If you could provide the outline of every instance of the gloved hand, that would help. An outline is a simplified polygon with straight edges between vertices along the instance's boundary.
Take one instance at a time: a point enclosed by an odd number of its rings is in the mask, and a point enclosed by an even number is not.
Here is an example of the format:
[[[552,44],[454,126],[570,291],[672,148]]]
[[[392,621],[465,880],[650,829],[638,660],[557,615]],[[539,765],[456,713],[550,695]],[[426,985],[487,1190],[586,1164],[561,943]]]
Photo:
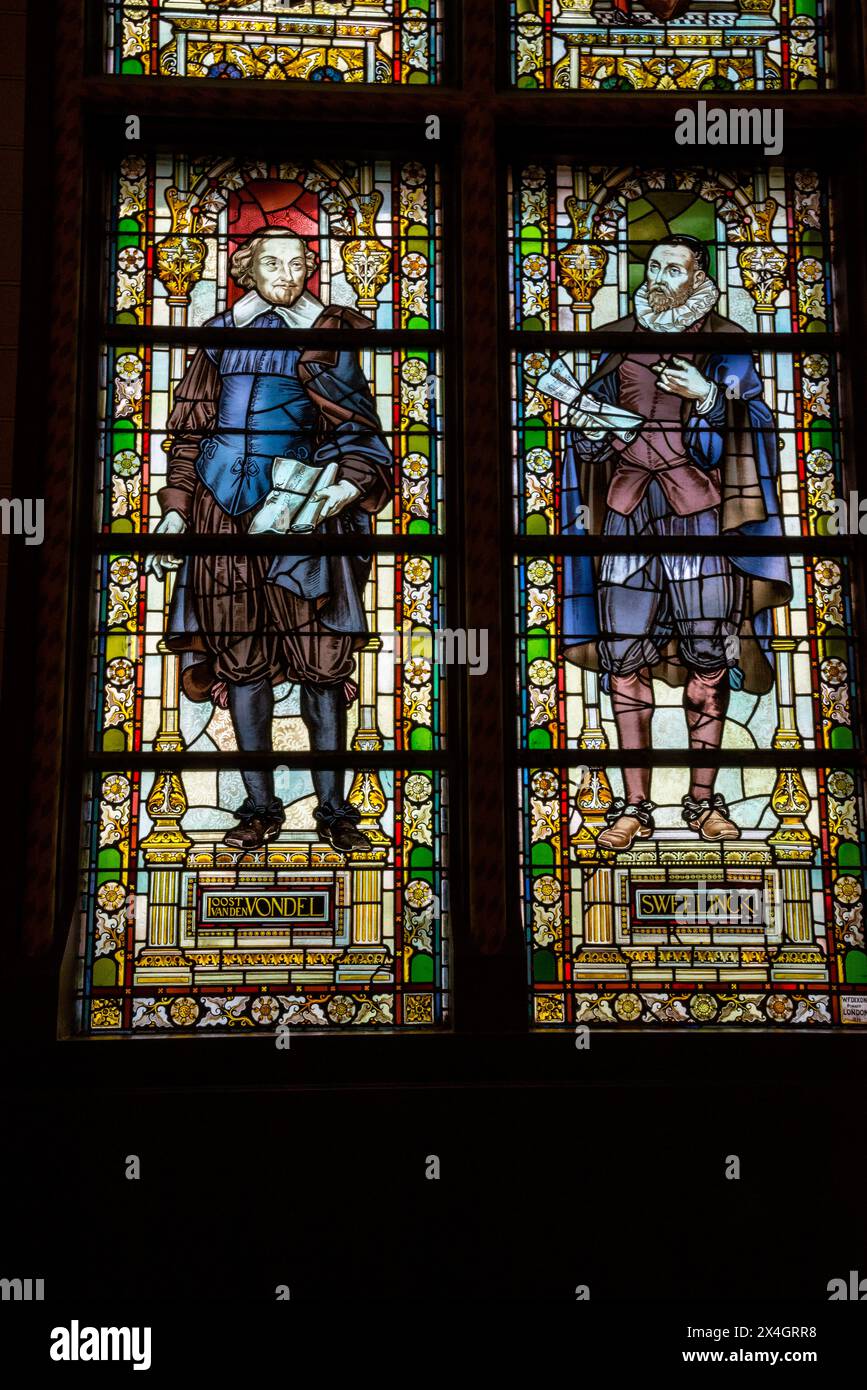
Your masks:
[[[315,494],[313,500],[319,504],[313,522],[314,526],[331,517],[336,515],[353,502],[361,495],[360,489],[347,480],[339,480],[323,488]]]
[[[174,571],[182,565],[184,559],[170,554],[152,552],[146,559],[144,568],[146,574],[150,574],[161,581],[165,576],[165,571]],[[170,510],[164,515],[155,529],[154,534],[169,535],[178,535],[184,533],[187,528],[187,524],[183,516],[175,510]]]

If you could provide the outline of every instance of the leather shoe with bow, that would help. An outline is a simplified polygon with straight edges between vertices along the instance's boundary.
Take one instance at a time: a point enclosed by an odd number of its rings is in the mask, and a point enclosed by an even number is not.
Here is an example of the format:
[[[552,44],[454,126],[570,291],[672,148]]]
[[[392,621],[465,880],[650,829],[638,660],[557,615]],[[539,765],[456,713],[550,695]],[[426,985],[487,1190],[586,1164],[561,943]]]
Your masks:
[[[359,830],[353,821],[345,817],[339,817],[327,824],[320,822],[319,829],[321,838],[341,853],[359,853],[371,851],[372,846],[371,842],[365,834]]]
[[[703,840],[713,842],[740,839],[740,830],[730,817],[729,809],[723,797],[719,793],[712,797],[700,801],[688,796],[684,799],[682,816],[688,827],[699,835]]]
[[[652,836],[655,828],[651,813],[653,806],[652,802],[628,803],[617,797],[606,814],[608,828],[598,836],[597,844],[604,849],[616,852],[621,852],[629,849],[636,838],[648,838]]]

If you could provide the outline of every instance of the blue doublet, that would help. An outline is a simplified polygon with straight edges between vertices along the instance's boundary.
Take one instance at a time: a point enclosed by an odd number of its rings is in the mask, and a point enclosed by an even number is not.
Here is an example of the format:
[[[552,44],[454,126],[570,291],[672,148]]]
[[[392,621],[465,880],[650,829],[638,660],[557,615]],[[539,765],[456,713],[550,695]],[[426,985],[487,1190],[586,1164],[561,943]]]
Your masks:
[[[278,456],[312,460],[315,450],[316,411],[297,375],[298,349],[219,348],[205,349],[220,373],[221,383],[217,422],[213,434],[202,443],[195,470],[224,511],[235,517],[261,504],[270,490],[273,461]]]

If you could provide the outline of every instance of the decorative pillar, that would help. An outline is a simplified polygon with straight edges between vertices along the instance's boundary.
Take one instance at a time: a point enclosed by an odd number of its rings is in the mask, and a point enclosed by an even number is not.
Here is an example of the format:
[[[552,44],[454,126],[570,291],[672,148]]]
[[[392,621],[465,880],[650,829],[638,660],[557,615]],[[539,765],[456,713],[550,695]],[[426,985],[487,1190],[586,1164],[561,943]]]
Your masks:
[[[135,961],[135,979],[137,983],[191,983],[191,969],[179,946],[179,924],[181,876],[192,841],[182,827],[182,819],[189,807],[180,771],[163,770],[156,773],[146,804],[153,828],[139,844],[148,877],[147,944]],[[162,663],[161,722],[153,747],[157,752],[176,753],[185,751],[185,742],[180,731],[179,710],[179,660],[161,640],[158,646]],[[164,629],[170,603],[174,574],[169,572],[165,578]]]
[[[383,943],[383,875],[390,841],[380,824],[388,803],[376,768],[366,768],[355,771],[348,799],[360,812],[359,828],[371,842],[372,849],[367,853],[348,856],[353,875],[353,897],[350,946],[340,960],[339,975],[386,961],[388,953]],[[382,194],[373,188],[369,171],[363,171],[360,189],[354,199],[355,235],[340,248],[346,276],[357,296],[357,308],[375,319],[379,295],[388,280],[391,269],[391,253],[377,235],[376,219],[383,201]],[[353,751],[380,752],[384,742],[377,718],[378,663],[383,644],[377,633],[378,591],[377,556],[373,556],[364,602],[371,635],[359,654],[359,717],[352,743]],[[371,377],[372,358],[365,373]]]
[[[775,199],[767,197],[759,201],[766,191],[766,176],[762,173],[755,176],[756,200],[749,211],[753,233],[752,240],[738,252],[738,264],[742,274],[744,286],[752,296],[759,329],[766,337],[774,332],[774,318],[779,297],[786,285],[788,258],[772,241],[772,224],[778,205]],[[769,408],[776,410],[776,390],[773,353],[760,351],[760,356],[763,381],[766,385]]]
[[[739,33],[745,33],[751,42],[748,52],[753,64],[753,87],[755,91],[764,91],[767,85],[766,74],[766,47],[775,30],[775,22],[773,16],[774,0],[738,0],[739,15],[733,27],[735,43]],[[793,33],[789,42],[798,42]]]
[[[772,241],[772,224],[778,205],[775,199],[768,197],[761,202],[757,200],[749,209],[752,234],[749,241],[738,253],[738,264],[742,273],[744,285],[753,298],[755,311],[760,323],[763,318],[774,318],[778,298],[786,285],[788,258]],[[769,323],[766,330],[773,332],[773,323]]]
[[[782,889],[784,942],[773,958],[771,978],[781,980],[826,980],[827,966],[814,940],[810,877],[816,841],[805,823],[812,805],[799,767],[780,767],[770,802],[780,824],[768,841],[774,852]],[[738,260],[745,286],[752,296],[758,321],[767,320],[767,331],[773,332],[777,301],[786,284],[788,260],[784,252],[772,244],[772,223],[778,205],[771,196],[758,201],[767,190],[763,175],[756,179],[756,201],[750,210],[753,239],[739,251]],[[792,635],[789,608],[772,609],[774,632],[770,645],[774,654],[777,701],[777,725],[772,742],[773,748],[785,753],[803,748],[795,713],[793,656],[798,642]],[[762,377],[768,385],[768,404],[775,410],[776,399],[773,356],[762,354]]]
[[[806,824],[811,802],[799,767],[783,766],[778,773],[770,803],[780,825],[769,838],[779,873],[782,893],[784,940],[772,960],[771,978],[777,980],[801,980],[822,981],[827,979],[827,963],[815,942],[810,877],[816,841]],[[792,656],[797,644],[791,635],[789,610],[774,609],[775,636],[770,640],[775,656],[778,697],[778,724],[771,746],[784,752],[801,749],[802,743],[796,724],[792,683]]]
[[[136,983],[190,984],[192,976],[191,967],[179,948],[178,927],[180,904],[180,877],[192,842],[182,828],[181,821],[188,805],[180,775],[174,772],[157,772],[147,800],[147,809],[154,826],[140,845],[148,875],[147,945],[136,959],[134,975]]]
[[[347,968],[370,966],[386,960],[389,954],[383,943],[383,873],[386,865],[389,842],[380,822],[388,804],[376,768],[366,768],[355,771],[348,798],[360,813],[358,828],[370,841],[372,849],[346,856],[352,875],[351,942],[340,962],[340,978],[344,978]],[[383,738],[378,725],[376,706],[378,655],[383,646],[381,639],[372,636],[359,655],[359,721],[352,745],[355,751],[376,752],[383,748]]]
[[[149,877],[147,944],[136,960],[135,982],[166,983],[191,983],[191,968],[179,948],[180,876],[192,841],[180,824],[189,806],[180,772],[164,770],[157,772],[146,805],[154,827],[139,845]],[[201,276],[207,252],[205,242],[198,237],[196,214],[190,206],[192,195],[169,188],[165,196],[172,215],[172,230],[156,247],[158,277],[167,289],[171,326],[185,326],[191,289]],[[162,661],[161,722],[153,746],[157,752],[178,753],[186,750],[180,727],[179,690],[179,659],[161,640],[158,647]],[[181,378],[186,364],[183,347],[172,349],[170,378],[173,383]],[[167,625],[174,575],[168,572],[164,583],[163,630]]]
[[[365,69],[365,81],[372,84],[376,82],[376,66],[383,33],[390,28],[391,21],[382,4],[364,4],[353,7],[352,20],[353,27],[360,26],[364,35]]]
[[[382,750],[384,741],[378,724],[377,705],[377,686],[378,656],[384,645],[378,636],[371,636],[359,655],[359,713],[357,729],[352,741],[352,751],[377,752]],[[348,800],[362,813],[359,827],[368,837],[374,846],[387,846],[389,841],[382,828],[380,819],[386,808],[386,799],[376,768],[366,768],[355,772]],[[373,575],[369,587],[373,587]]]
[[[596,0],[560,0],[561,13],[557,21],[558,29],[564,40],[567,52],[569,73],[569,88],[578,91],[581,87],[581,62],[582,52],[588,41],[587,28],[594,25],[593,7]]]
[[[375,317],[379,294],[387,283],[391,268],[391,252],[377,236],[376,218],[383,201],[382,194],[372,187],[369,171],[365,170],[362,176],[364,182],[353,200],[356,235],[343,245],[341,252],[347,279],[356,293],[358,309]],[[383,643],[376,635],[370,637],[359,655],[359,721],[351,747],[356,751],[379,752],[384,745],[377,714],[378,659]],[[379,822],[387,803],[376,769],[366,769],[355,774],[349,796],[349,801],[361,811],[360,829],[367,835],[375,849],[390,843]],[[377,561],[374,555],[369,580],[365,590],[365,605],[370,631],[375,634],[377,627]]]
[[[171,213],[172,225],[169,234],[156,246],[157,276],[168,292],[167,300],[171,327],[182,327],[186,325],[191,291],[202,275],[207,254],[207,245],[198,235],[200,217],[193,203],[194,194],[181,192],[177,187],[169,187],[165,196]],[[185,348],[179,346],[172,349],[170,379],[173,383],[180,380],[185,368]]]
[[[599,848],[596,842],[599,835],[606,825],[605,814],[612,802],[612,792],[604,769],[595,767],[585,771],[576,798],[576,806],[582,818],[580,827],[570,842],[572,858],[580,866],[583,913],[583,945],[573,959],[573,974],[575,978],[628,979],[631,965],[615,942],[614,887],[613,879],[615,856]]]
[[[593,240],[590,224],[593,210],[592,205],[574,196],[566,200],[566,208],[573,225],[574,238],[557,254],[563,282],[572,298],[576,332],[588,327],[594,297],[603,282],[608,260],[608,252],[600,242]]]
[[[153,828],[139,844],[148,878],[147,943],[136,959],[134,973],[136,983],[190,984],[192,978],[191,969],[179,946],[179,923],[181,874],[192,841],[180,824],[189,806],[180,772],[164,770],[156,773],[146,804]],[[186,748],[179,727],[178,682],[178,660],[161,641],[162,663],[162,721],[153,747],[160,752],[182,752]],[[166,611],[173,576],[166,578]]]
[[[612,887],[610,861],[596,846],[596,839],[606,825],[605,813],[614,799],[605,767],[595,766],[588,769],[578,790],[576,805],[582,819],[581,827],[571,841],[573,857],[582,864],[585,944],[576,961],[576,966],[600,964],[610,973],[612,962],[620,965],[619,973],[625,973],[628,964],[613,945]],[[566,206],[573,228],[573,238],[558,255],[562,279],[571,297],[575,331],[586,332],[591,326],[593,300],[603,282],[608,261],[608,252],[601,243],[593,239],[592,221],[594,206],[588,201],[585,176],[580,174],[576,176],[575,195],[566,200]],[[602,727],[598,676],[594,671],[582,670],[583,723],[577,746],[584,750],[603,751],[608,748],[608,740]],[[589,358],[580,365],[585,371],[589,366]]]
[[[374,315],[378,307],[378,295],[387,283],[391,268],[391,252],[378,237],[376,231],[376,218],[383,203],[383,195],[377,189],[358,192],[353,200],[354,206],[356,235],[342,245],[341,252],[347,279],[356,293],[358,310]]]
[[[772,224],[778,205],[775,199],[766,196],[767,186],[764,173],[755,175],[755,201],[749,209],[750,227],[749,240],[739,251],[737,259],[745,287],[753,299],[759,329],[766,335],[774,334],[777,302],[786,285],[789,258],[772,242]],[[778,697],[778,718],[788,720],[786,727],[779,723],[774,746],[800,747],[792,702],[793,678],[792,655],[794,646],[787,641],[790,631],[788,609],[782,616],[776,607],[773,611],[776,631],[782,640],[774,647]],[[760,352],[762,378],[771,410],[776,410],[775,362],[773,353],[764,353]]]

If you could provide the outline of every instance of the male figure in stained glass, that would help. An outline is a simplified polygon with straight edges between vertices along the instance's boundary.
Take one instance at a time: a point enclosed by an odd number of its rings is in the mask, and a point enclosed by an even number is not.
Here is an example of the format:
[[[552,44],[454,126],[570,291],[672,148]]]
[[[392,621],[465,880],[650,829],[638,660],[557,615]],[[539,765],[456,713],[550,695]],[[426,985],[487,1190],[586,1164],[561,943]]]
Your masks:
[[[622,349],[602,355],[584,390],[600,402],[627,409],[644,422],[629,438],[582,424],[567,432],[562,491],[563,533],[583,535],[583,516],[604,517],[603,533],[613,542],[596,571],[590,556],[570,555],[564,560],[564,646],[569,660],[603,672],[602,687],[610,694],[620,747],[645,750],[652,746],[653,676],[683,687],[690,748],[697,751],[720,749],[731,688],[765,694],[774,683],[769,644],[772,608],[791,601],[790,567],[784,557],[702,554],[701,538],[729,534],[761,538],[782,536],[777,485],[779,466],[776,425],[749,350],[679,355],[635,348],[646,333],[742,332],[739,326],[715,313],[720,291],[709,276],[708,249],[696,238],[672,235],[652,248],[631,314],[608,327],[629,337]],[[654,832],[649,767],[624,768],[625,796],[614,801],[598,844],[620,852]],[[740,833],[723,798],[714,792],[716,767],[694,766],[682,814],[687,826],[706,841],[736,839]],[[696,538],[677,554],[641,551],[640,537]]]
[[[667,22],[675,19],[688,12],[692,0],[641,0],[641,8],[648,10],[657,21]],[[643,22],[636,14],[631,0],[612,0],[617,20],[635,27]]]
[[[232,257],[230,274],[248,293],[208,325],[214,329],[251,328],[263,331],[263,345],[210,346],[197,351],[176,390],[170,419],[167,484],[158,493],[163,515],[156,531],[169,537],[186,531],[229,538],[245,535],[270,492],[275,457],[338,466],[334,480],[317,494],[316,535],[369,534],[372,516],[385,506],[391,493],[392,456],[356,353],[333,345],[302,348],[272,345],[264,335],[268,329],[369,328],[369,319],[347,308],[325,306],[306,288],[316,257],[302,239],[276,227],[254,233]],[[164,569],[180,567],[165,638],[170,649],[182,652],[182,687],[188,698],[227,706],[240,753],[271,751],[274,687],[288,680],[300,684],[301,711],[313,752],[337,753],[347,748],[347,705],[353,697],[354,654],[368,638],[363,593],[370,569],[369,557],[315,554],[268,556],[231,552],[190,556],[183,564],[169,555],[150,556],[149,567],[160,578]],[[238,810],[239,824],[223,837],[232,848],[255,849],[278,836],[285,817],[271,769],[246,769],[242,775],[247,797]],[[359,812],[346,800],[343,771],[314,769],[315,821],[322,837],[342,852],[367,850],[371,844],[357,827]]]

